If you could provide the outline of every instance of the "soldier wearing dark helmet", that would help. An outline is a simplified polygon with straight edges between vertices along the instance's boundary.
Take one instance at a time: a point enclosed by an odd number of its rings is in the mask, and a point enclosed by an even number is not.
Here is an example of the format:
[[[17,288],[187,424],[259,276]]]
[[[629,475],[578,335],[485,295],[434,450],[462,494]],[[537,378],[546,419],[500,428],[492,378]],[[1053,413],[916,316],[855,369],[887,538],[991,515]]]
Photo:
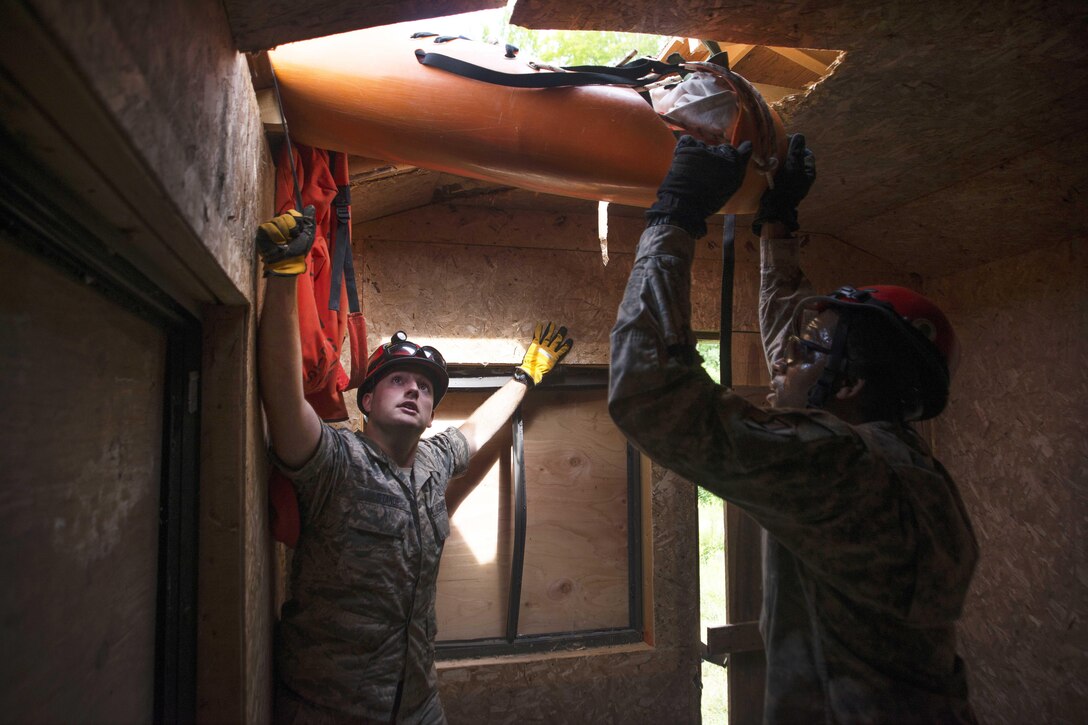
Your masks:
[[[767,659],[766,722],[972,722],[964,664],[956,652],[955,628],[978,556],[971,525],[955,484],[908,422],[937,416],[945,406],[957,354],[955,336],[946,318],[932,302],[907,288],[884,286],[845,287],[830,295],[816,295],[799,267],[797,207],[815,177],[815,163],[802,135],[794,135],[773,189],[764,194],[753,230],[761,236],[760,325],[772,379],[769,409],[757,407],[711,381],[700,366],[690,325],[690,272],[695,238],[705,234],[705,219],[723,205],[742,182],[751,145],[709,147],[687,136],[680,140],[671,168],[650,211],[612,337],[609,405],[616,423],[649,457],[746,510],[764,528],[764,600],[761,626]]]
[[[358,392],[359,407],[366,417],[365,433],[333,428],[323,423],[304,399],[296,301],[296,276],[306,271],[305,257],[313,242],[312,207],[304,213],[289,212],[261,226],[256,239],[268,280],[257,342],[260,385],[276,465],[295,483],[301,522],[291,575],[291,597],[283,607],[276,649],[277,686],[274,716],[275,722],[306,723],[376,722],[445,723],[434,664],[436,578],[444,543],[450,531],[449,515],[469,492],[465,487],[449,488],[449,480],[466,470],[470,458],[505,424],[530,388],[537,384],[573,346],[563,327],[539,325],[514,378],[488,398],[463,424],[422,440],[449,385],[445,359],[435,348],[410,341],[400,330],[370,356],[367,375]]]

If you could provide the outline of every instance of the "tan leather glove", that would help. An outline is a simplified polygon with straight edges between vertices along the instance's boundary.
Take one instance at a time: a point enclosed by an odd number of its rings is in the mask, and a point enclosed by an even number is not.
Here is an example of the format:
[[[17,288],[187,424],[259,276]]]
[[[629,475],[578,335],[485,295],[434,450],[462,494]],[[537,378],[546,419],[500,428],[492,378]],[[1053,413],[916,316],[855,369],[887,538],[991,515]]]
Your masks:
[[[302,214],[293,209],[260,225],[255,236],[256,246],[264,264],[264,276],[296,276],[306,271],[306,257],[314,243],[315,235],[314,206],[306,206]]]
[[[554,368],[573,346],[573,340],[567,337],[567,327],[558,327],[550,322],[545,325],[537,324],[533,339],[521,364],[515,370],[514,377],[530,387],[540,383],[544,376]]]

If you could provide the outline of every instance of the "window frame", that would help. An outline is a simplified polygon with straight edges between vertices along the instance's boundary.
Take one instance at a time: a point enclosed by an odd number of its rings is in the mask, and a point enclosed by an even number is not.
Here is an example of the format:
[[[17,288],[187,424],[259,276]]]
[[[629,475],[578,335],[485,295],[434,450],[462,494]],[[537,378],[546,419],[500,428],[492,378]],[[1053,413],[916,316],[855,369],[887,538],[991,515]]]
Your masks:
[[[524,422],[520,405],[512,417],[512,478],[514,485],[514,548],[511,560],[510,584],[507,593],[507,619],[505,636],[462,640],[438,640],[435,645],[436,659],[440,661],[490,656],[539,653],[639,643],[646,641],[644,606],[645,601],[643,559],[644,534],[643,505],[643,456],[630,443],[626,442],[627,498],[628,624],[623,627],[573,632],[524,635],[517,634],[521,604],[521,585],[523,574],[527,510],[528,505],[524,465]],[[496,390],[510,380],[514,366],[449,365],[450,391],[481,391]],[[566,365],[549,374],[545,387],[551,389],[607,389],[608,369],[603,367]]]

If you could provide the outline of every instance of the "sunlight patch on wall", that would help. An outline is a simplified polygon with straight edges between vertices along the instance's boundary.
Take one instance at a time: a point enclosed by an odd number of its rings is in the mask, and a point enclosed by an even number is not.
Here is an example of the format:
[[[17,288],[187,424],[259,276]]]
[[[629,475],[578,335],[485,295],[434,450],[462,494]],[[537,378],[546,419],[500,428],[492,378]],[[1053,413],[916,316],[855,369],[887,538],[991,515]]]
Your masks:
[[[482,337],[478,338],[421,336],[420,342],[437,348],[449,364],[489,364],[512,365],[520,363],[526,351],[532,335],[532,326],[526,325],[527,333],[525,339],[499,338]]]

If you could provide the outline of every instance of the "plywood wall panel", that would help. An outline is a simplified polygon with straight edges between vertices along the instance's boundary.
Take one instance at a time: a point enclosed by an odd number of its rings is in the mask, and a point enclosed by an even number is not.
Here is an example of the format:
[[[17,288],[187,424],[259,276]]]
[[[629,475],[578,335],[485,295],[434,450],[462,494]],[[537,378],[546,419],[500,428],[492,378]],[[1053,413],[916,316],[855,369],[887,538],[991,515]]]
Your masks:
[[[467,472],[450,482],[450,491],[467,485],[474,488],[450,517],[451,533],[446,542],[439,570],[436,610],[439,641],[501,637],[505,634],[512,551],[512,484],[510,474],[511,429],[507,426],[474,456]],[[450,391],[436,412],[436,420],[428,436],[462,423],[488,396],[490,392]]]
[[[447,715],[451,724],[545,722],[558,724],[613,723],[656,725],[663,723],[691,723],[699,721],[698,551],[696,497],[693,485],[658,467],[653,468],[650,505],[655,552],[651,563],[655,603],[653,611],[654,646],[590,650],[549,657],[522,657],[480,661],[464,660],[439,663],[439,686]]]
[[[525,460],[527,499],[527,536],[519,634],[540,634],[628,627],[631,619],[628,609],[628,493],[626,440],[608,417],[606,389],[587,391],[553,391],[544,396],[534,396],[525,404]]]
[[[119,250],[147,242],[139,227],[146,224],[158,232],[177,258],[172,263],[196,269],[220,300],[237,305],[253,298],[254,255],[248,242],[256,225],[269,213],[271,201],[266,181],[271,163],[247,62],[235,49],[222,5],[215,0],[171,0],[149,3],[102,0],[74,3],[59,0],[32,0],[33,11],[58,41],[84,81],[131,145],[120,151],[100,138],[85,138],[89,126],[75,116],[61,117],[58,123],[80,144],[85,160],[112,179],[116,187],[97,193],[101,199],[116,191],[138,207],[124,225],[134,239],[119,238]],[[128,167],[141,169],[140,188],[125,188],[135,179]],[[48,88],[52,79],[45,77],[38,82]]]
[[[472,363],[518,363],[537,321],[556,320],[568,326],[576,344],[567,362],[586,364],[608,364],[608,338],[630,269],[643,222],[622,218],[610,226],[608,266],[602,262],[595,217],[445,206],[397,215],[354,226],[356,254],[364,311],[368,317],[371,349],[398,329],[406,329],[413,338],[440,340],[448,361]],[[721,271],[720,225],[696,245],[698,258],[693,270],[693,326],[698,330],[718,330]],[[757,330],[754,298],[758,287],[758,252],[751,240],[738,246],[737,329]]]
[[[614,255],[606,268],[595,253],[534,249],[492,248],[412,242],[390,243],[370,241],[363,256],[361,287],[371,350],[400,328],[406,330],[411,338],[436,344],[450,362],[516,364],[520,361],[538,322],[553,320],[566,326],[576,343],[567,361],[576,364],[607,364],[609,335],[633,259],[632,255]],[[695,326],[701,329],[717,329],[717,267],[712,263],[695,269],[698,309]]]
[[[1086,630],[1085,538],[1088,533],[1088,438],[1085,434],[1088,392],[1086,331],[1088,327],[1088,251],[1083,238],[935,281],[928,290],[948,313],[960,337],[962,354],[948,410],[933,425],[937,453],[960,485],[983,553],[971,590],[960,636],[969,670],[972,698],[982,722],[1080,722],[1088,708],[1088,637]]]
[[[608,338],[643,226],[642,220],[618,216],[609,227],[609,265],[602,264],[595,216],[470,207],[435,206],[354,225],[356,265],[372,349],[400,328],[423,340],[439,340],[449,361],[472,363],[519,362],[537,320],[555,319],[568,326],[576,342],[568,363],[607,364]],[[844,284],[896,283],[918,288],[920,280],[895,270],[892,265],[825,235],[812,235],[802,251],[804,266],[818,291],[830,291]],[[692,278],[693,329],[713,334],[720,328],[721,218],[713,218],[707,236],[696,242]],[[759,244],[742,218],[737,226],[733,331],[758,333]],[[735,384],[763,384],[759,369],[746,354],[734,363]]]

